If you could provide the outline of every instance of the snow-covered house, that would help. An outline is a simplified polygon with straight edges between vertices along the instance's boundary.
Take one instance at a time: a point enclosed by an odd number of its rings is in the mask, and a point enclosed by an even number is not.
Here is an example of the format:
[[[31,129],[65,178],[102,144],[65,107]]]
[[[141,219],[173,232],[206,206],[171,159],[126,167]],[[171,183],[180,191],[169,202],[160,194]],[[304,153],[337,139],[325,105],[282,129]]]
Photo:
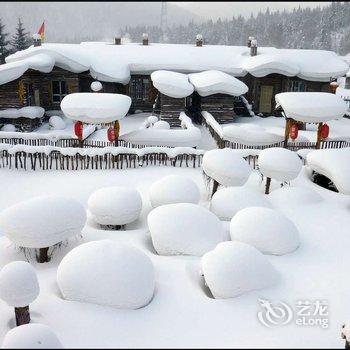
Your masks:
[[[274,96],[278,93],[286,91],[328,91],[330,80],[344,76],[349,69],[349,65],[333,52],[321,50],[279,49],[272,47],[253,47],[213,45],[167,44],[149,43],[147,39],[140,43],[122,44],[119,39],[113,42],[84,42],[80,44],[70,44],[40,43],[7,57],[6,64],[0,65],[0,109],[17,108],[29,105],[41,106],[47,110],[58,109],[62,98],[69,93],[90,91],[90,84],[95,78],[102,82],[104,92],[113,92],[127,94],[132,98],[131,111],[136,110],[151,111],[154,103],[156,92],[150,77],[151,73],[157,70],[167,70],[187,74],[201,72],[207,70],[218,70],[235,77],[245,83],[249,89],[245,96],[248,102],[252,104],[254,113],[272,114],[275,105]]]

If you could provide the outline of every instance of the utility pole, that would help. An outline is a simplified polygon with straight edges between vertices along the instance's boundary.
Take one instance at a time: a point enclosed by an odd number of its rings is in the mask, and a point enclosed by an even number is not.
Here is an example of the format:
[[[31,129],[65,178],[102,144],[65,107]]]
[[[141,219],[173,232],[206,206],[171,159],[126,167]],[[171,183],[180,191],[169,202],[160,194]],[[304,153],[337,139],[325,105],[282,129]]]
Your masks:
[[[167,2],[163,1],[161,3],[161,9],[160,26],[162,34],[162,41],[163,43],[167,41],[167,30],[168,26],[167,21]]]

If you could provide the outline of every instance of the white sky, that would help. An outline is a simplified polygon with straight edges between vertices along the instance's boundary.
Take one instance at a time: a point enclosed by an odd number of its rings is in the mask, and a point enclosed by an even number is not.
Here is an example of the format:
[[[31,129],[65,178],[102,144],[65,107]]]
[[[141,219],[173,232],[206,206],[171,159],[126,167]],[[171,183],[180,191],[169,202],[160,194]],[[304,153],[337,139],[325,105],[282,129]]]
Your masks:
[[[216,19],[219,17],[223,18],[228,17],[237,16],[240,14],[247,18],[251,13],[255,14],[259,12],[259,10],[265,11],[268,6],[272,11],[277,10],[284,10],[282,9],[291,10],[299,6],[304,7],[310,7],[325,6],[330,4],[330,2],[173,2],[178,6],[185,8],[193,12],[206,19]]]

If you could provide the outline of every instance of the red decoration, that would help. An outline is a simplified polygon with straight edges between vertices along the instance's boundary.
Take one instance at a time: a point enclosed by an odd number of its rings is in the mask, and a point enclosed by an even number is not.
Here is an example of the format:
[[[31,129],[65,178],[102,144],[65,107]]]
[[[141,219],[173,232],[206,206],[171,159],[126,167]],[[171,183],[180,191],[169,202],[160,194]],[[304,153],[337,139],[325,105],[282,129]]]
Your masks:
[[[83,136],[83,125],[81,121],[77,121],[74,126],[74,130],[75,134],[79,140],[82,140]]]
[[[298,137],[298,126],[297,124],[293,124],[290,129],[290,137],[293,141],[294,140]]]
[[[329,134],[329,126],[327,124],[323,124],[321,127],[320,131],[320,135],[322,139],[324,139],[328,138]]]
[[[107,135],[108,139],[110,142],[114,142],[116,139],[115,129],[113,127],[109,127],[107,131]]]

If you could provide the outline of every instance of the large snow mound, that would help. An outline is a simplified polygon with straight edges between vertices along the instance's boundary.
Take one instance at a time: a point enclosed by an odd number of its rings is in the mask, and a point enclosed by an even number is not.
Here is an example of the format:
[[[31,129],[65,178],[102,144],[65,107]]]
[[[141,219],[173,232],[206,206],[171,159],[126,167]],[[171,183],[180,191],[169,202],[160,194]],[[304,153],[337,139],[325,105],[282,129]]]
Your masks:
[[[40,289],[35,269],[28,262],[20,261],[15,261],[10,263],[9,263],[2,268],[0,272],[0,298],[6,302],[9,306],[16,307],[25,307],[32,303],[38,297]]]
[[[152,73],[151,77],[153,84],[162,94],[175,98],[184,98],[192,94],[194,90],[194,86],[190,84],[188,80],[188,76],[185,74],[174,72],[172,71],[160,70]]]
[[[0,130],[6,132],[16,132],[16,127],[12,124],[4,124]]]
[[[96,191],[89,197],[88,204],[88,208],[94,220],[98,223],[104,225],[123,225],[128,224],[138,219],[142,208],[142,200],[141,196],[137,190],[133,188],[116,186],[117,187],[108,187],[102,188]]]
[[[31,323],[19,326],[12,329],[5,335],[4,340],[2,344],[2,348],[7,349],[54,349],[63,348],[62,344],[53,331],[47,325]]]
[[[86,213],[84,208],[80,203],[73,199],[59,196],[43,196],[30,199],[11,206],[0,213],[0,232],[9,238],[12,242],[21,247],[34,248],[40,248],[49,247],[65,240],[80,233],[86,222]]]
[[[151,203],[154,208],[161,205],[177,203],[190,203],[197,204],[200,199],[200,192],[198,187],[195,182],[191,179],[187,177],[178,175],[170,175],[160,179],[152,184],[149,191],[149,195]]]
[[[339,96],[335,94],[322,92],[286,92],[282,93],[276,94],[275,99],[277,103],[282,107],[287,117],[298,121],[315,123],[318,122],[324,122],[342,117],[346,114],[348,107],[344,100]]]
[[[49,118],[49,124],[51,129],[56,130],[64,130],[66,127],[66,123],[61,116],[54,115]]]
[[[70,94],[64,97],[61,103],[61,108],[67,118],[87,123],[107,123],[122,119],[127,113],[131,105],[131,98],[125,95],[110,93],[86,93],[76,93]]]
[[[267,258],[255,248],[247,244],[240,242],[223,242],[217,245],[215,249],[205,254],[201,260],[201,267],[206,283],[214,297],[218,299],[232,298],[253,290],[259,290],[273,285],[277,279],[277,274]]]
[[[302,168],[302,162],[296,153],[287,149],[283,148],[275,147],[277,148],[268,148],[261,151],[258,158],[259,171],[265,176],[281,181],[289,181],[295,179],[299,174]]]
[[[189,80],[195,88],[199,95],[204,97],[215,94],[226,94],[234,96],[239,96],[244,94],[248,91],[248,87],[243,82],[232,76],[228,74],[221,71],[215,70],[204,71],[204,72],[189,74]]]
[[[211,200],[210,206],[210,210],[222,220],[230,221],[238,211],[245,208],[255,206],[268,207],[272,207],[268,200],[266,196],[249,188],[245,187],[229,187],[227,188],[223,188],[216,191]]]
[[[57,281],[63,297],[67,300],[105,305],[126,309],[137,309],[147,305],[151,300],[154,294],[155,284],[154,269],[151,260],[139,249],[109,240],[102,240],[85,243],[71,250],[62,260],[57,271]]]
[[[160,206],[152,210],[148,216],[148,226],[151,234],[153,245],[159,255],[191,255],[200,256],[212,249],[220,242],[224,240],[224,232],[222,224],[216,216],[204,207],[189,203],[178,203]]]
[[[206,152],[203,157],[202,168],[206,175],[215,180],[220,184],[224,186],[241,186],[247,181],[251,171],[249,164],[239,155],[233,150],[228,148],[227,148],[222,149],[217,149],[211,150]]]
[[[307,155],[307,164],[312,170],[329,178],[334,184],[340,193],[350,195],[350,147],[340,149],[329,149],[315,150],[311,152]]]
[[[279,212],[273,209],[260,207],[251,207],[240,210],[232,219],[230,225],[230,231],[231,239],[235,241],[240,241],[253,246],[265,254],[282,255],[292,252],[299,246],[299,234],[297,229],[293,222]]]
[[[45,112],[44,108],[36,106],[27,106],[18,109],[14,108],[5,109],[0,111],[0,118],[16,119],[21,117],[31,119],[41,118],[43,117]]]

